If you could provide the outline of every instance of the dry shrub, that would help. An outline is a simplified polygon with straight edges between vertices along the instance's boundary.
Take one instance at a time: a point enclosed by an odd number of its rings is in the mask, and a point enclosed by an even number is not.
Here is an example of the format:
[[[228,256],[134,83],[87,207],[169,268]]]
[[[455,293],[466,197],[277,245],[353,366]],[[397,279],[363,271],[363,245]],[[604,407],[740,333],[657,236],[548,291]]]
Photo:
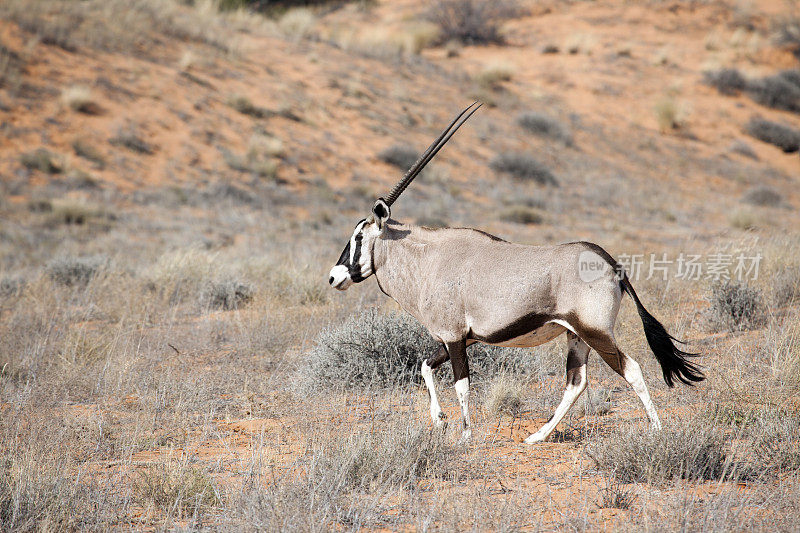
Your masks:
[[[759,186],[747,191],[742,198],[742,201],[754,205],[772,207],[780,206],[783,202],[783,198],[782,194],[772,188],[765,186]]]
[[[397,167],[404,171],[410,168],[417,160],[421,153],[409,145],[405,144],[395,144],[379,152],[378,157],[380,160]]]
[[[100,151],[86,140],[82,139],[75,139],[72,144],[75,154],[93,163],[96,169],[103,169],[105,166],[105,159]]]
[[[544,220],[543,215],[536,209],[523,205],[518,205],[507,208],[500,212],[499,217],[502,221],[517,223],[517,224],[532,225],[541,224]]]
[[[728,280],[712,284],[707,299],[710,304],[708,311],[708,319],[715,328],[737,331],[757,328],[764,324],[766,317],[766,311],[763,301],[761,291],[742,282],[733,280]]]
[[[721,94],[730,95],[735,95],[748,88],[748,80],[736,69],[723,69],[718,71],[706,72],[704,75],[705,82],[718,90]]]
[[[732,143],[728,148],[731,152],[739,154],[753,160],[758,161],[759,157],[749,144],[741,140],[737,140]]]
[[[506,152],[497,155],[490,161],[489,167],[498,172],[506,173],[517,179],[524,181],[532,181],[544,185],[558,186],[558,182],[552,172],[536,159],[527,154]]]
[[[26,168],[33,169],[49,174],[57,174],[63,171],[64,167],[63,161],[61,157],[46,149],[39,148],[33,151],[23,153],[20,157],[20,161]]]
[[[797,152],[800,148],[800,130],[781,124],[756,117],[750,120],[746,126],[746,132],[757,139],[767,143],[772,144],[780,148],[786,153]]]
[[[229,310],[240,309],[252,301],[254,292],[253,288],[247,283],[234,279],[225,279],[210,283],[201,294],[200,298],[205,306],[216,309]]]
[[[517,123],[526,130],[536,135],[553,139],[563,142],[567,146],[572,146],[573,142],[572,135],[568,127],[556,119],[540,112],[532,111],[527,111],[517,116]]]
[[[436,0],[427,11],[427,18],[440,27],[439,42],[444,43],[455,40],[465,44],[476,45],[497,43],[501,44],[505,41],[500,29],[504,22],[521,14],[521,10],[515,1],[504,0]]]
[[[235,94],[228,98],[227,103],[228,105],[240,113],[256,118],[268,118],[274,114],[272,111],[263,107],[255,105],[247,96],[239,94]]]
[[[89,257],[67,257],[53,260],[46,266],[46,271],[50,278],[57,284],[69,287],[74,286],[84,286],[90,282],[100,271],[107,263],[107,259],[101,256],[91,256]]]
[[[119,128],[116,135],[109,139],[110,144],[126,148],[136,153],[140,154],[151,155],[155,151],[154,147],[143,139],[136,126],[132,125],[124,128]]]
[[[749,84],[748,91],[751,97],[758,103],[772,108],[794,112],[800,112],[800,86],[796,85],[791,75],[787,76],[780,74],[752,81]]]
[[[639,428],[629,428],[604,437],[590,447],[587,451],[601,469],[610,473],[618,480],[625,483],[634,482],[662,483],[678,478],[701,480],[724,478],[729,460],[725,447],[725,434],[722,429],[699,419],[691,419],[666,425],[659,431],[652,431]]]
[[[422,361],[436,354],[440,346],[415,319],[405,314],[380,314],[374,308],[352,317],[343,325],[321,331],[298,373],[300,391],[329,388],[363,389],[402,386],[421,381],[420,368]],[[468,349],[468,355],[474,379],[480,379],[501,372],[522,375],[532,372],[536,362],[529,352],[522,349],[502,348],[476,344]]]

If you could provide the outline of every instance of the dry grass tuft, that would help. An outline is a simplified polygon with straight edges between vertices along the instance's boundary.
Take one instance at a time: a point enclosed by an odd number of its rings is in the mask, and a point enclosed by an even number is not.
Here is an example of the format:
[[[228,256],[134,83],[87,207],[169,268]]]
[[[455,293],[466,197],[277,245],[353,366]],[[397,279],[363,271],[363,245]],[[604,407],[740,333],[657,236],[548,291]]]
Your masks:
[[[708,315],[710,323],[716,328],[737,331],[756,328],[762,326],[766,319],[766,312],[761,291],[756,288],[734,280],[729,280],[722,282],[716,283],[711,286],[707,298],[710,304]]]
[[[89,87],[82,85],[73,85],[63,90],[61,96],[62,102],[69,108],[75,111],[90,114],[99,114],[100,108],[94,100],[92,92]]]
[[[513,77],[514,73],[514,69],[511,65],[504,63],[492,63],[484,66],[474,77],[474,80],[481,89],[488,90],[496,90],[502,88],[502,83],[510,81]]]
[[[493,415],[498,416],[505,415],[516,417],[523,411],[525,403],[525,399],[530,388],[527,383],[517,377],[504,374],[500,374],[492,378],[489,384],[489,388],[485,400],[485,405]]]
[[[133,483],[133,493],[141,505],[146,508],[153,507],[160,510],[166,515],[178,518],[195,515],[202,510],[217,505],[220,501],[220,496],[208,474],[201,469],[178,465],[162,465],[158,464],[138,471]]]

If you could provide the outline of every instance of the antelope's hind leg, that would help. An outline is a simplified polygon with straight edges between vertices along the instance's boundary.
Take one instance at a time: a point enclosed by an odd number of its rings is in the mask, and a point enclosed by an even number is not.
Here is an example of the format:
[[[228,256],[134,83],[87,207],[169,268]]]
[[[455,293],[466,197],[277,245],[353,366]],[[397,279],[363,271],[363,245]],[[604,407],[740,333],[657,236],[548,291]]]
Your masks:
[[[584,332],[578,331],[587,342],[603,359],[609,366],[629,383],[639,398],[649,419],[651,428],[655,430],[661,430],[661,424],[657,412],[651,399],[642,374],[640,365],[633,359],[623,353],[616,344],[613,333],[588,331]]]
[[[585,342],[572,332],[567,331],[567,343],[568,349],[566,367],[566,386],[562,400],[550,420],[535,433],[525,439],[526,445],[544,441],[552,432],[578,398],[584,391],[587,385],[586,368],[590,348]]]
[[[446,417],[443,413],[437,397],[433,372],[437,367],[449,359],[449,355],[447,350],[442,343],[436,355],[424,360],[421,366],[421,373],[428,391],[430,400],[430,411],[431,417],[435,426],[441,428],[446,425]]]

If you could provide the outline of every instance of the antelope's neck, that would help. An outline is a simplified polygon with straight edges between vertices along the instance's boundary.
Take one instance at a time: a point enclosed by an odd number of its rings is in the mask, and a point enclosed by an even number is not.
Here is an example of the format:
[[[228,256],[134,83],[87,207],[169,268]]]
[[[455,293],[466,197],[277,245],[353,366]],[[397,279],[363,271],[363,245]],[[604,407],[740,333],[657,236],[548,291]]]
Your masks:
[[[373,250],[373,264],[377,281],[382,291],[397,302],[402,308],[414,316],[418,315],[419,292],[423,274],[422,262],[424,257],[426,244],[411,236],[413,231],[411,227],[402,225],[393,225],[388,227],[382,236],[374,241]]]

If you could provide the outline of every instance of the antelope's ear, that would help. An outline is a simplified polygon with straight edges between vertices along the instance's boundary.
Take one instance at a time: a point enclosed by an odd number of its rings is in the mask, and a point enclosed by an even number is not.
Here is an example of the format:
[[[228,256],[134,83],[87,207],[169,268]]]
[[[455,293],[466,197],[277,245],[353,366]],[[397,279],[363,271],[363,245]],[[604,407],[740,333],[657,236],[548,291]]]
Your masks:
[[[382,229],[385,223],[389,218],[391,213],[390,208],[383,198],[379,198],[373,206],[372,211],[379,228]]]

